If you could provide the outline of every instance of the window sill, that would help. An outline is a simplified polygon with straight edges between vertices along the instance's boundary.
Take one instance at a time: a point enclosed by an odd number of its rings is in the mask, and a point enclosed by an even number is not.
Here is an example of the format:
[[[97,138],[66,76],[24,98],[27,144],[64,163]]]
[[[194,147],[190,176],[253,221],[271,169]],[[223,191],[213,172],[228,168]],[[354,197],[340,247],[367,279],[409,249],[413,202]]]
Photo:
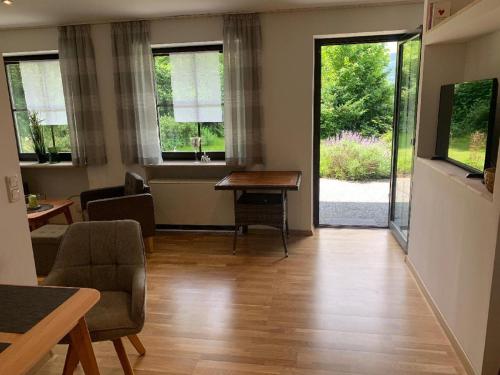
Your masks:
[[[185,160],[180,161],[165,161],[161,164],[149,165],[146,167],[150,168],[154,168],[177,167],[198,167],[196,168],[203,167],[205,168],[210,167],[224,167],[228,166],[225,161],[222,160],[206,162],[200,162]]]
[[[483,183],[481,179],[472,179],[466,177],[469,172],[453,164],[446,161],[438,160],[433,160],[421,157],[417,157],[418,161],[426,165],[440,173],[447,176],[456,182],[465,187],[469,190],[488,201],[493,202],[493,194],[488,191],[486,187]]]
[[[20,164],[21,169],[51,169],[72,168],[81,168],[73,165],[71,161],[67,161],[50,164],[51,163],[43,163],[41,164],[37,162],[27,161],[21,161]]]

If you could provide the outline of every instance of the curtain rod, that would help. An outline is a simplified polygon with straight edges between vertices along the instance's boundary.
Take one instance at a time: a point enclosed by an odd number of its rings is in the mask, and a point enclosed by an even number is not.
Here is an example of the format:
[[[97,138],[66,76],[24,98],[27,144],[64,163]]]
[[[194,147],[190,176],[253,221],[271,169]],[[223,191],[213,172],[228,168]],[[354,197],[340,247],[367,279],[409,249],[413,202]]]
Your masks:
[[[91,21],[48,25],[30,26],[25,26],[0,28],[0,32],[5,31],[29,29],[39,29],[56,27],[60,26],[77,25],[82,25],[86,24],[93,25],[99,25],[117,22],[141,21],[156,21],[182,19],[196,18],[219,17],[230,14],[248,14],[252,13],[267,14],[279,14],[290,13],[311,12],[321,10],[348,9],[353,8],[364,8],[419,4],[423,4],[423,0],[399,0],[397,1],[384,1],[376,3],[342,4],[322,6],[307,7],[288,9],[279,9],[263,11],[254,10],[250,11],[232,11],[212,13],[183,14],[157,17],[141,18],[136,18],[110,19],[103,21]]]

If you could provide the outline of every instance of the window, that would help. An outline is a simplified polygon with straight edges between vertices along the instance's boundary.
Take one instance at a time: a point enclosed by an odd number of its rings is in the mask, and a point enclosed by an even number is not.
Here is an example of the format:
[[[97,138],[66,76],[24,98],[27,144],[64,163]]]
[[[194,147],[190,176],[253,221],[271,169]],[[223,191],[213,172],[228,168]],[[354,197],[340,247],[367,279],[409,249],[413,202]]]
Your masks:
[[[484,168],[494,165],[494,159],[497,153],[493,151],[494,146],[492,142],[494,127],[498,84],[496,79],[488,79],[479,81],[465,82],[443,86],[441,90],[438,131],[436,153],[440,157],[473,173],[470,177],[480,176]]]
[[[15,127],[20,160],[36,160],[33,145],[30,134],[30,127],[28,117],[30,112],[36,112],[42,121],[43,138],[47,151],[57,151],[60,160],[71,160],[71,150],[60,68],[57,54],[44,55],[16,56],[4,58],[11,101],[11,109]]]
[[[199,161],[201,153],[206,153],[213,160],[224,160],[225,154],[223,111],[223,62],[222,45],[212,45],[208,46],[197,46],[153,49],[155,72],[156,98],[160,142],[164,160],[194,160],[195,156]],[[197,146],[197,137],[202,138]]]

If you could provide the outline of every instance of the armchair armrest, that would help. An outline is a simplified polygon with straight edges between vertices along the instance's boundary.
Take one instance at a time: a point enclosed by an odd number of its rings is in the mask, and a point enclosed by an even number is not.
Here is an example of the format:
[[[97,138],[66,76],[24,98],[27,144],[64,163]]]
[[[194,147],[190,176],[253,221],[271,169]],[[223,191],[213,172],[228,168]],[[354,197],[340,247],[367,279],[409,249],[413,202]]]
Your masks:
[[[115,187],[110,187],[95,189],[84,191],[80,194],[80,199],[82,211],[87,209],[88,202],[96,200],[117,197],[124,196],[124,186],[113,186]]]
[[[155,234],[154,208],[153,201],[151,194],[138,194],[113,198],[90,201],[87,206],[89,221],[121,220],[130,219],[140,222],[143,237],[149,237]]]
[[[141,329],[144,323],[145,317],[145,309],[146,287],[146,275],[145,268],[139,266],[135,271],[132,278],[131,299],[131,316],[133,321],[140,325]]]

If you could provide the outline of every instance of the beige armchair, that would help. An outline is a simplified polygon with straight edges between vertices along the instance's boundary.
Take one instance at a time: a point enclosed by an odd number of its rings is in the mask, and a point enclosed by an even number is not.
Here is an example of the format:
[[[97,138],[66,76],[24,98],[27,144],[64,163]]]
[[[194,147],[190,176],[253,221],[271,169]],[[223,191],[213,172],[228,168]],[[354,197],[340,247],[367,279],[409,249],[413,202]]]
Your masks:
[[[123,345],[122,338],[127,336],[140,355],[145,355],[145,350],[137,335],[143,328],[145,316],[145,301],[146,279],[144,247],[139,223],[133,220],[85,222],[72,224],[63,239],[52,270],[44,281],[45,285],[95,288],[101,292],[101,300],[85,315],[92,341],[112,340],[125,374],[131,375],[133,372]],[[72,374],[78,363],[77,355],[70,344],[67,352],[64,374]]]

